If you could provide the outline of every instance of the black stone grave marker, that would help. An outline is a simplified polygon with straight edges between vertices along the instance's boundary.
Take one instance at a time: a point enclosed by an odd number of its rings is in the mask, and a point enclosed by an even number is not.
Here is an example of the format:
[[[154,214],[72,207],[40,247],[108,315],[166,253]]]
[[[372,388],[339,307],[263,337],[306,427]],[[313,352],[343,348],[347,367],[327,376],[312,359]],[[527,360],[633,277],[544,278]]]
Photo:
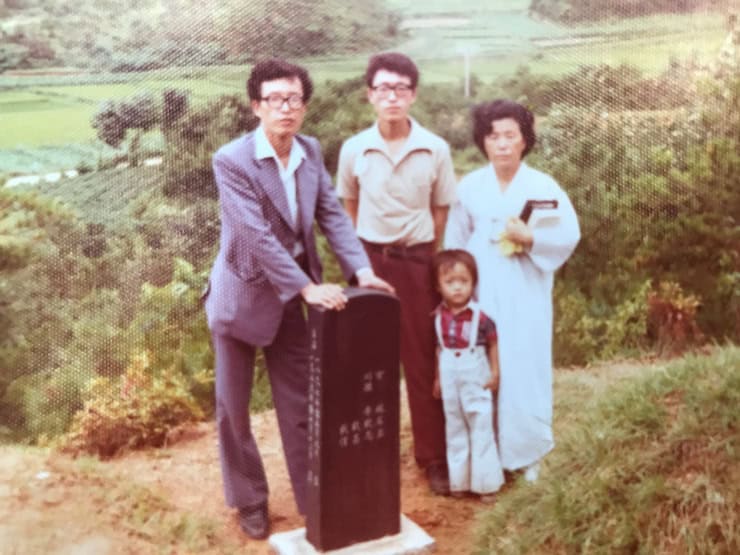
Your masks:
[[[345,291],[349,300],[345,310],[335,311],[311,308],[308,316],[311,344],[309,411],[309,450],[308,505],[306,520],[306,539],[319,551],[337,549],[356,543],[400,533],[399,402],[399,330],[400,307],[396,296],[368,289],[349,288]]]

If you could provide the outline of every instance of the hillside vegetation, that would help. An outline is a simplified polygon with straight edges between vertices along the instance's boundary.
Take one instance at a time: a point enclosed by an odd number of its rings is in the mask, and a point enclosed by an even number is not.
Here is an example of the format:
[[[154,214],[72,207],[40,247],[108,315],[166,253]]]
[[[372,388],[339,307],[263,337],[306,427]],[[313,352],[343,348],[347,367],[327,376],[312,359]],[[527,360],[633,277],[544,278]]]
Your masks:
[[[0,70],[63,66],[119,71],[139,71],[174,65],[246,63],[261,55],[303,56],[355,52],[383,48],[399,38],[398,16],[387,10],[381,0],[366,0],[347,9],[347,4],[341,0],[207,0],[134,0],[123,4],[115,0],[84,0],[68,3],[51,0],[0,0]]]
[[[609,18],[637,17],[654,14],[681,13],[687,13],[710,10],[717,11],[740,10],[740,3],[736,0],[652,0],[648,2],[644,0],[531,0],[530,11],[541,16],[564,22],[598,21]]]
[[[603,393],[584,387],[558,397],[554,420],[558,442],[556,449],[547,457],[540,480],[534,485],[521,481],[518,486],[500,497],[494,509],[482,517],[476,554],[655,553],[722,554],[739,553],[740,474],[740,348],[717,349],[711,356],[690,356]],[[569,380],[578,383],[577,373]]]

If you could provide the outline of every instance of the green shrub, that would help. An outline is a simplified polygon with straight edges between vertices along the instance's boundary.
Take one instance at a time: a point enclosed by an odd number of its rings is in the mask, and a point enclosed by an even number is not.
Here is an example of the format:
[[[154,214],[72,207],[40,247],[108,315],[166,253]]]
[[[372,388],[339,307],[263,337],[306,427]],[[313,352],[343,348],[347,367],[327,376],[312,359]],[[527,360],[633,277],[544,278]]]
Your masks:
[[[200,197],[213,198],[217,196],[211,162],[213,154],[219,147],[257,125],[258,121],[249,108],[244,97],[235,95],[223,96],[203,106],[193,107],[163,130],[165,142],[164,171],[163,191],[166,196],[196,199]]]
[[[561,366],[583,365],[600,360],[604,360],[620,355],[635,355],[648,347],[647,321],[649,317],[648,304],[648,293],[650,289],[650,280],[636,283],[615,307],[610,304],[600,304],[593,299],[589,300],[582,292],[562,284],[556,286],[554,296],[554,327],[553,348],[555,364]]]
[[[3,234],[0,231],[0,272],[8,272],[22,268],[29,263],[32,251],[32,244],[30,239],[26,239]]]
[[[648,318],[650,334],[656,342],[658,351],[663,354],[677,354],[685,351],[688,347],[702,342],[704,338],[696,322],[696,316],[700,301],[696,296],[684,293],[679,284],[672,282],[661,282],[658,286],[657,291],[651,291],[648,296],[649,313]]]
[[[727,316],[725,322],[725,327],[728,339],[736,342],[740,342],[740,271],[724,271],[718,276],[717,283],[717,296],[722,301]]]
[[[553,362],[558,366],[567,366],[584,365],[598,357],[598,348],[599,344],[597,333],[600,322],[588,313],[588,302],[584,295],[577,290],[565,291],[562,285],[558,283],[555,288],[554,299]]]
[[[87,390],[84,406],[74,417],[70,431],[61,440],[61,449],[66,452],[95,454],[102,458],[112,457],[124,449],[134,449],[146,447],[161,447],[166,441],[168,432],[176,426],[203,418],[203,413],[189,391],[189,385],[178,372],[171,368],[156,372],[151,369],[149,353],[144,352],[134,357],[131,363],[121,378],[97,378],[91,381]]]
[[[627,354],[634,355],[647,346],[647,323],[649,316],[648,306],[649,300],[650,281],[646,280],[642,284],[638,283],[620,304],[616,308],[611,316],[606,319],[603,344],[601,351],[601,359],[608,359],[621,354]]]
[[[92,376],[88,371],[85,364],[71,364],[52,371],[26,375],[15,380],[8,386],[3,402],[15,407],[18,412],[13,428],[21,424],[26,439],[43,443],[67,431],[74,414],[82,407],[82,393]]]

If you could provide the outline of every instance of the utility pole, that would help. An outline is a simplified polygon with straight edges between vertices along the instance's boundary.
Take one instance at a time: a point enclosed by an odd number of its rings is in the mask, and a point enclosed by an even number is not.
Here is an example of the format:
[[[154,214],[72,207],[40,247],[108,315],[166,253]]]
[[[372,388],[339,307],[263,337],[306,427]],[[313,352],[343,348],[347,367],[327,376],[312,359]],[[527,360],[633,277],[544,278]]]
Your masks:
[[[463,54],[464,58],[464,97],[469,99],[470,95],[470,49],[465,49]]]
[[[456,53],[463,56],[464,76],[463,75],[464,97],[468,99],[471,95],[471,57],[479,50],[479,46],[474,43],[464,43],[462,42],[457,44],[456,49]]]

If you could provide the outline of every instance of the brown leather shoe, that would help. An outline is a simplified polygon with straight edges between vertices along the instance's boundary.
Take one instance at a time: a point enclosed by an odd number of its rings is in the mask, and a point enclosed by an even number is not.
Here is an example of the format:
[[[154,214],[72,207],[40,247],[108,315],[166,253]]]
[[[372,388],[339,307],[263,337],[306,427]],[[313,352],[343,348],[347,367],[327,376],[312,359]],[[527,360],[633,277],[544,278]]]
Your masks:
[[[239,509],[239,523],[242,530],[251,538],[260,540],[268,537],[269,533],[270,524],[266,505],[255,508],[248,508],[244,507]]]
[[[430,463],[426,468],[426,473],[430,488],[434,494],[446,496],[450,494],[449,479],[447,467],[444,462],[436,462],[434,463]]]

